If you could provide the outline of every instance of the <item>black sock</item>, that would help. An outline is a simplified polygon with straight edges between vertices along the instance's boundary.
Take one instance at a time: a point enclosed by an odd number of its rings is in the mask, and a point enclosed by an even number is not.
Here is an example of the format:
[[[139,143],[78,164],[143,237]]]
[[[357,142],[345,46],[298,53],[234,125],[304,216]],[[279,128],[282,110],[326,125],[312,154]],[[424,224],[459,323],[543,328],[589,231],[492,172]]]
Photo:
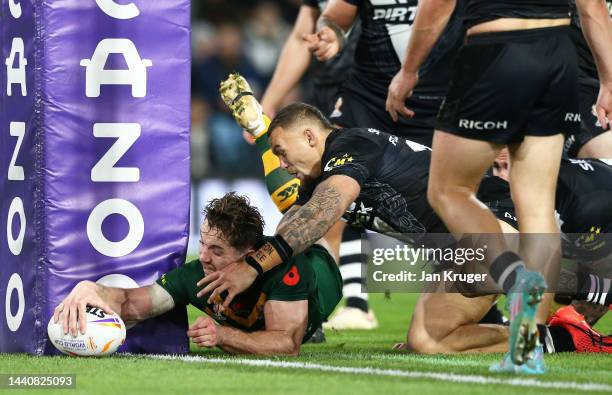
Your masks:
[[[493,262],[490,267],[490,273],[494,281],[502,288],[505,293],[508,293],[514,284],[516,279],[516,273],[519,268],[524,268],[525,267],[524,263],[518,255],[512,252],[508,251],[498,256]]]
[[[578,281],[578,293],[575,297],[576,300],[583,300],[592,303],[596,303],[605,306],[610,306],[612,303],[612,294],[610,293],[611,287],[611,280],[607,278],[602,278],[594,274],[582,273],[577,273]]]
[[[346,307],[350,307],[357,308],[367,313],[368,311],[368,301],[363,299],[359,297],[348,297],[346,300]]]
[[[547,326],[538,324],[538,326],[540,341],[543,346],[545,353],[574,352],[576,349],[574,345],[573,340],[569,332],[564,328],[560,326]]]

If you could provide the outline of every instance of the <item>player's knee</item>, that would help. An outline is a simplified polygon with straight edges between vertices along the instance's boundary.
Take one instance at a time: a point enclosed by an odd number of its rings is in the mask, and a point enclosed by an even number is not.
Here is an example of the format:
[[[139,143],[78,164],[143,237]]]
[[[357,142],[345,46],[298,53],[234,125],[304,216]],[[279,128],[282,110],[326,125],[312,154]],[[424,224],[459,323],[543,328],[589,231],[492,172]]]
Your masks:
[[[427,199],[430,205],[434,210],[438,211],[443,205],[443,199],[441,195],[444,192],[442,187],[438,182],[432,182],[431,178],[428,184],[427,195]]]
[[[407,343],[408,349],[416,353],[423,354],[434,354],[443,352],[440,347],[440,343],[430,336],[424,328],[416,329],[412,327],[408,334]]]
[[[412,338],[414,339],[409,338],[407,343],[408,349],[416,353],[421,354],[434,354],[443,353],[438,343],[432,339],[424,338]]]
[[[465,199],[469,199],[472,192],[464,187],[444,185],[438,182],[431,182],[428,184],[427,197],[428,201],[432,208],[438,212],[444,211],[446,207],[452,207],[458,200]]]

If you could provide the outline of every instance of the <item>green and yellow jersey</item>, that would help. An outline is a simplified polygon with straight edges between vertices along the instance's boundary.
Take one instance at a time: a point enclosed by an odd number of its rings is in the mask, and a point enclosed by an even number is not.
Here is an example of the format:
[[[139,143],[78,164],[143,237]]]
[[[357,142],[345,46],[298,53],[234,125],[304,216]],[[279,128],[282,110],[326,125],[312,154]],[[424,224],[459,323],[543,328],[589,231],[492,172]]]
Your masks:
[[[214,318],[222,325],[228,325],[249,332],[265,329],[264,305],[268,300],[289,301],[308,300],[308,323],[304,339],[307,340],[332,312],[342,297],[342,279],[338,268],[333,258],[326,249],[318,245],[313,245],[302,253],[297,255],[284,265],[280,265],[258,277],[254,284],[244,292],[236,296],[228,309],[219,315],[215,314],[214,305],[207,303],[209,295],[199,298],[195,295],[201,288],[195,284],[205,276],[200,260],[193,260],[165,274],[157,281],[172,297],[176,305],[184,305],[191,304]]]

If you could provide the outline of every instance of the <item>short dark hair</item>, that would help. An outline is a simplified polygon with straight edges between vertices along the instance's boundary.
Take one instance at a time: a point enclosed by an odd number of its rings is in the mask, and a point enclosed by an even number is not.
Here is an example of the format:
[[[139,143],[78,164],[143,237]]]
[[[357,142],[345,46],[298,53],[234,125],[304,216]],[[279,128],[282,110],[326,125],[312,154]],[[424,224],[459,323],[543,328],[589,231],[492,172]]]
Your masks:
[[[218,230],[231,246],[241,250],[247,248],[253,247],[261,243],[263,236],[264,221],[258,209],[250,204],[249,198],[239,195],[234,192],[230,192],[220,198],[212,199],[204,209],[203,213],[208,222],[209,228]]]
[[[314,106],[301,102],[297,102],[286,106],[279,111],[270,124],[268,129],[270,132],[279,127],[286,128],[303,121],[308,120],[314,120],[318,122],[322,128],[333,129],[333,126],[329,120]]]

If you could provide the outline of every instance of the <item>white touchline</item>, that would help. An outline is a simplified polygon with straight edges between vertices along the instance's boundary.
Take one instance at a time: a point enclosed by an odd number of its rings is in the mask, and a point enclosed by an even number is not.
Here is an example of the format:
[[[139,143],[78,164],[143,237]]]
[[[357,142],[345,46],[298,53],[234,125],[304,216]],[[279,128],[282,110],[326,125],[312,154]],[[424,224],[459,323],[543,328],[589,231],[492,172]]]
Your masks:
[[[327,372],[357,374],[366,374],[380,376],[405,377],[419,379],[429,379],[462,383],[494,385],[503,385],[523,387],[561,389],[565,390],[569,389],[585,391],[612,391],[612,385],[589,382],[582,383],[567,381],[547,381],[530,378],[500,378],[477,375],[467,375],[452,373],[445,373],[410,371],[391,369],[383,369],[368,367],[356,367],[325,365],[312,363],[299,362],[277,361],[266,359],[207,358],[200,356],[178,355],[154,355],[147,355],[147,358],[163,360],[174,360],[186,362],[231,365],[243,365],[261,367],[273,367],[289,369],[303,369]]]

